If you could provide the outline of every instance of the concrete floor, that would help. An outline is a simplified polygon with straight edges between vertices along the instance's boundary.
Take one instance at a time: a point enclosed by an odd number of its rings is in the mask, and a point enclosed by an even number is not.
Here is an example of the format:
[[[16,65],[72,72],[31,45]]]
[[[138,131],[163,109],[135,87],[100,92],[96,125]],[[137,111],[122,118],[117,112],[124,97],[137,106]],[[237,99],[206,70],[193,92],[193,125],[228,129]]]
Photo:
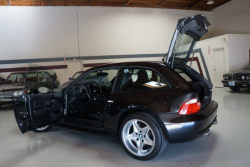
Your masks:
[[[25,134],[21,134],[15,121],[13,110],[10,106],[0,109],[0,167],[43,167],[47,166],[52,167],[79,167],[83,166],[100,167],[134,166],[139,167],[155,166],[160,167],[178,167],[183,166],[187,167],[191,166],[213,167],[229,167],[233,166],[244,167],[250,167],[250,112],[250,90],[246,90],[239,92],[231,92],[230,90],[221,88],[222,89],[214,89],[213,94],[213,99],[219,103],[218,118],[218,125],[212,126],[210,136],[205,136],[191,142],[178,144],[170,144],[166,147],[165,151],[153,160],[144,162],[136,160],[127,155],[117,140],[83,133],[64,130],[57,128],[53,128],[50,132],[44,133],[38,133],[30,132]]]

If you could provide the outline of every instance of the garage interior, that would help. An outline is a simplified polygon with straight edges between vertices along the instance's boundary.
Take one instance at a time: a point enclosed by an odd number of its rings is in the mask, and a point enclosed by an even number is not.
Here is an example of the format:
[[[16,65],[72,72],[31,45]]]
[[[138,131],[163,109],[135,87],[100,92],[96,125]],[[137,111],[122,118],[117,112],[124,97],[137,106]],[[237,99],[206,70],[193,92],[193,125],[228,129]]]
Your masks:
[[[137,62],[144,61],[149,62],[162,61],[163,57],[168,51],[175,28],[179,19],[200,14],[205,15],[211,24],[208,28],[208,33],[197,42],[193,50],[193,58],[186,63],[213,84],[212,99],[218,102],[218,124],[211,127],[211,134],[189,142],[181,143],[169,143],[164,151],[157,157],[149,161],[139,161],[130,157],[123,149],[119,140],[103,136],[53,127],[48,133],[36,133],[32,131],[22,134],[18,128],[14,113],[14,104],[0,105],[0,167],[45,166],[153,166],[165,166],[172,167],[177,166],[218,167],[233,166],[250,167],[250,146],[249,141],[250,111],[249,106],[250,98],[250,89],[246,86],[236,91],[224,86],[222,82],[224,74],[242,70],[250,66],[250,0],[244,0],[0,0],[0,78],[7,79],[11,73],[26,71],[27,67],[36,66],[45,67],[54,71],[61,85],[69,80],[77,71],[85,71],[106,64],[122,62]],[[250,79],[250,68],[249,73],[244,76]]]

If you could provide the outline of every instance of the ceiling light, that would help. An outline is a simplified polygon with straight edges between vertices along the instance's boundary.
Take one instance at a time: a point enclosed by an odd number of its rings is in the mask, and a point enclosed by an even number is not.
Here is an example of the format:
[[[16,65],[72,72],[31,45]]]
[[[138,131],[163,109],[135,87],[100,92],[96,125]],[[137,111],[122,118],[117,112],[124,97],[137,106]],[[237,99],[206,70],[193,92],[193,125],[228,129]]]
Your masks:
[[[214,1],[212,0],[208,0],[207,4],[209,4],[209,5],[214,3]]]

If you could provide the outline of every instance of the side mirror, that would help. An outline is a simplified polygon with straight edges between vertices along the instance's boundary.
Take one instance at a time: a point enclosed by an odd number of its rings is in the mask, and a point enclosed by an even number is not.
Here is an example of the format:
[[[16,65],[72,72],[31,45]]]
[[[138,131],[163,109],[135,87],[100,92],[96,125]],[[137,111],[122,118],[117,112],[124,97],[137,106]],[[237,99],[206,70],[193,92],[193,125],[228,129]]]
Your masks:
[[[44,94],[49,93],[50,89],[46,87],[39,87],[38,90],[38,92]]]
[[[69,76],[69,80],[72,80],[71,76],[70,78]]]

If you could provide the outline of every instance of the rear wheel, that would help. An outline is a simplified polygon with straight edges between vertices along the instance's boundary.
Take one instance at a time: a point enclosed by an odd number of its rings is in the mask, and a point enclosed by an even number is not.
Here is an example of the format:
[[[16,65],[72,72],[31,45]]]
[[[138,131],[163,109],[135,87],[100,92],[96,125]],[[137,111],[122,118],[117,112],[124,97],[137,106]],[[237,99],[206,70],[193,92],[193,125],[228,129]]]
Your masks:
[[[41,132],[45,132],[49,131],[52,127],[53,126],[48,125],[38,128],[34,129],[33,131],[38,133]]]
[[[143,160],[149,160],[155,157],[163,151],[167,143],[167,141],[160,126],[157,122],[151,115],[144,113],[136,113],[128,116],[122,121],[120,128],[120,137],[123,147],[128,154],[136,159]]]
[[[239,91],[241,89],[239,88],[229,88],[234,91]]]

